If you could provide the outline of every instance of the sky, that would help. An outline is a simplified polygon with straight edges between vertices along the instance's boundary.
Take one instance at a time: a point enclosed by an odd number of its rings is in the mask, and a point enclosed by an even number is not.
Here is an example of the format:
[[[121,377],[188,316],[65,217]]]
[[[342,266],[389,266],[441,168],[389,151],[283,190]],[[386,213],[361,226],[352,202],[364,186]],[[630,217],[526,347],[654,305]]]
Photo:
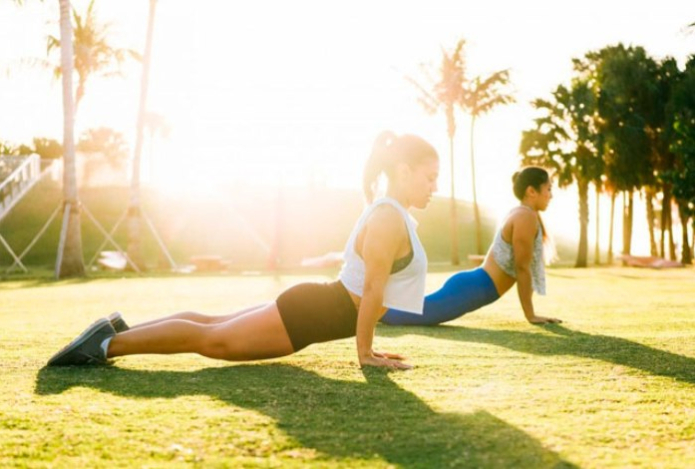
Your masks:
[[[143,178],[171,190],[214,191],[215,187],[242,182],[260,186],[315,183],[359,189],[362,166],[375,137],[383,130],[418,134],[432,142],[442,156],[441,195],[448,195],[450,169],[444,116],[426,114],[417,102],[417,91],[405,79],[406,75],[427,84],[422,67],[436,69],[443,49],[450,50],[460,38],[466,40],[466,60],[470,77],[508,68],[517,103],[495,110],[478,120],[475,141],[478,199],[500,218],[514,202],[508,183],[519,162],[518,147],[521,131],[532,126],[533,112],[530,100],[547,96],[557,85],[570,81],[572,58],[617,42],[644,47],[654,58],[674,57],[682,64],[695,50],[695,34],[688,34],[684,28],[695,20],[695,11],[681,0],[665,0],[660,2],[587,0],[582,2],[493,0],[482,2],[433,0],[429,1],[357,0],[348,2],[295,0],[249,2],[161,0],[157,7],[148,108],[166,117],[172,128],[169,137],[144,150]],[[19,66],[30,58],[46,58],[46,35],[58,33],[58,1],[27,0],[22,8],[6,1],[0,3],[0,72],[0,139],[24,144],[37,135],[62,139],[61,86],[46,69]],[[123,78],[96,79],[90,84],[76,120],[77,136],[87,128],[110,126],[134,140],[141,67],[134,63],[125,66]],[[149,2],[142,0],[100,1],[96,3],[98,18],[112,23],[113,45],[143,51]],[[457,198],[471,199],[468,117],[459,113],[454,170]],[[547,218],[560,220],[559,227],[576,231],[576,197],[572,189],[558,192]],[[86,10],[87,0],[72,0],[78,11]]]

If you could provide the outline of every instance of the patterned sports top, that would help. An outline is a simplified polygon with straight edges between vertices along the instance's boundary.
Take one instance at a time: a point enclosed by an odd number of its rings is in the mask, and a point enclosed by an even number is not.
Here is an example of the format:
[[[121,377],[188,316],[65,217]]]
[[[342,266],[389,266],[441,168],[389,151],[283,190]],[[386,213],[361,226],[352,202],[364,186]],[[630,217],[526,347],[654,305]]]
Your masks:
[[[530,268],[531,272],[533,290],[542,295],[546,295],[545,268],[543,254],[543,229],[539,226],[534,240],[533,249],[533,256]],[[500,268],[507,274],[513,278],[517,278],[515,267],[514,253],[513,246],[502,238],[502,226],[496,233],[491,250],[492,257]]]

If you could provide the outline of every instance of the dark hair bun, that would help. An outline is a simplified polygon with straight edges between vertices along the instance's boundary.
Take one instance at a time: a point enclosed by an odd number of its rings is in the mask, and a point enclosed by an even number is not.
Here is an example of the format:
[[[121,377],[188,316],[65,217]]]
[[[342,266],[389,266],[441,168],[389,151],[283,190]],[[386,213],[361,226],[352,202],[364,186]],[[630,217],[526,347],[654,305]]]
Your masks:
[[[548,172],[542,168],[534,166],[529,166],[515,172],[512,178],[513,184],[513,190],[514,194],[520,201],[524,198],[527,187],[533,187],[535,190],[540,191],[540,186],[543,184],[548,182],[549,178]]]

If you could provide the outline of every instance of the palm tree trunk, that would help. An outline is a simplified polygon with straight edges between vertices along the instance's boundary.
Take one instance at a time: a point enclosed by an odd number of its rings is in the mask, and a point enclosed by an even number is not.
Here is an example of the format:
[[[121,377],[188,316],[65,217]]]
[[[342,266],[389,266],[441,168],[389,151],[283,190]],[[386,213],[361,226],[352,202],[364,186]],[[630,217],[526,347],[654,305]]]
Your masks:
[[[589,220],[588,199],[588,192],[589,184],[588,180],[580,179],[577,181],[579,196],[579,211],[580,231],[578,251],[575,267],[587,267],[588,249],[588,224]]]
[[[688,214],[688,209],[687,204],[682,204],[678,204],[679,209],[679,213],[682,229],[682,252],[681,263],[689,266],[692,262],[692,253],[690,249],[689,238],[689,221],[690,217]]]
[[[669,258],[672,260],[676,260],[675,243],[672,230],[673,226],[672,215],[672,202],[673,200],[672,189],[670,185],[665,185],[663,191],[661,223],[662,234],[660,244],[660,254],[662,258],[666,259],[666,239],[668,239]],[[668,231],[668,238],[665,236]]]
[[[671,195],[671,189],[670,184],[664,184],[662,191],[663,196],[662,201],[662,205],[660,225],[661,231],[659,250],[659,254],[661,258],[666,258],[665,246],[666,234],[668,227],[668,219],[669,213],[666,207],[670,207]]]
[[[64,153],[63,196],[65,205],[63,222],[60,237],[56,265],[56,277],[61,278],[79,276],[84,276],[85,272],[82,248],[80,210],[77,187],[74,139],[74,109],[72,75],[74,61],[70,0],[59,0],[60,12],[61,55],[63,97],[63,145]]]
[[[478,204],[477,202],[476,179],[474,149],[474,129],[476,117],[474,113],[471,115],[470,136],[470,145],[471,167],[472,194],[473,198],[473,206],[476,234],[476,254],[480,255],[483,254],[482,241],[482,230]]]
[[[455,194],[454,169],[454,142],[453,135],[449,135],[450,150],[451,184],[450,191],[451,189],[450,208],[451,230],[451,263],[455,266],[460,264],[458,242],[458,220]]]
[[[607,261],[609,265],[613,265],[613,249],[614,227],[615,201],[616,201],[617,193],[614,189],[611,192],[611,206],[610,210],[609,233],[608,256]]]
[[[600,252],[600,244],[599,240],[600,234],[600,205],[601,187],[599,184],[595,184],[596,202],[595,206],[596,218],[595,225],[596,223],[595,234],[595,244],[594,265],[601,265]]]
[[[650,256],[657,256],[658,253],[655,235],[655,218],[654,205],[653,205],[655,190],[651,187],[645,187],[646,201],[646,206],[648,227],[650,242]]]
[[[669,260],[676,260],[676,249],[675,242],[673,234],[673,224],[672,207],[672,203],[670,202],[668,206],[668,220],[667,218],[669,236],[668,234],[669,254]]]
[[[75,96],[74,111],[75,116],[77,116],[80,104],[85,93],[85,86],[83,81],[80,77],[78,80],[78,84],[76,90]]]
[[[145,268],[142,254],[141,226],[140,171],[147,98],[149,82],[149,71],[151,59],[151,52],[156,5],[156,0],[150,0],[147,33],[142,65],[141,88],[136,134],[136,139],[133,160],[130,200],[128,212],[128,242],[127,249],[129,257],[140,269]]]
[[[632,189],[631,189],[623,193],[623,249],[622,254],[627,255],[631,255],[632,227],[633,214],[634,206],[634,194]]]

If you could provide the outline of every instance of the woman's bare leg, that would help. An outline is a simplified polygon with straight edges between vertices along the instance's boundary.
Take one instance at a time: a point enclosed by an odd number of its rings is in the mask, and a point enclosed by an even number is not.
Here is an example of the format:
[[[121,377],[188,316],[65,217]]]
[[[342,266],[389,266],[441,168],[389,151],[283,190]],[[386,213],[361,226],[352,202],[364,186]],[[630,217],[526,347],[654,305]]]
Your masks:
[[[275,303],[274,302],[263,307],[221,323],[203,324],[183,319],[174,319],[164,320],[147,326],[143,326],[120,333],[111,340],[108,351],[108,358],[137,354],[160,354],[197,353],[207,357],[234,361],[253,360],[285,356],[295,352]]]
[[[192,311],[182,312],[135,325],[130,327],[130,329],[135,329],[160,323],[161,322],[177,319],[181,320],[185,320],[202,324],[214,324],[226,322],[242,315],[268,306],[268,304],[263,304],[261,305],[256,305],[242,310],[227,314],[219,315],[207,315]]]

